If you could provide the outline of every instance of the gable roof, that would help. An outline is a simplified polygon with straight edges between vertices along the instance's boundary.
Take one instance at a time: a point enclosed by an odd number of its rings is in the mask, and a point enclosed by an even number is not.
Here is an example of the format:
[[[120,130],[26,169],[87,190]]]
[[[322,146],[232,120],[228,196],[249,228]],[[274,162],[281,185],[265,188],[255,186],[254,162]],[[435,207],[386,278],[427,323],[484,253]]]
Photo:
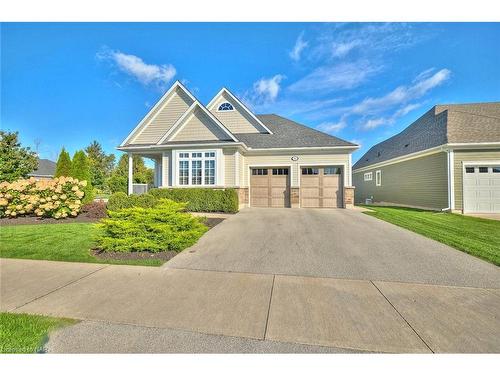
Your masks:
[[[190,114],[194,114],[197,109],[207,116],[210,121],[224,132],[233,142],[238,142],[237,138],[209,111],[196,99],[188,109],[176,122],[160,139],[157,143],[159,145],[167,143],[168,144],[168,140],[173,138],[182,128],[185,124]]]
[[[402,131],[394,136],[373,146],[354,164],[353,169],[361,168],[392,159],[446,144],[455,144],[493,142],[500,142],[500,102],[487,103],[453,104],[435,106]]]
[[[275,148],[289,148],[312,147],[346,147],[357,148],[357,145],[319,131],[285,118],[275,114],[256,115],[272,132],[272,134],[258,133],[239,133],[235,136],[250,148],[258,149]]]
[[[187,105],[189,105],[196,101],[196,98],[177,80],[165,93],[158,101],[148,112],[142,119],[139,123],[129,134],[120,146],[124,146],[131,143],[131,141],[138,137],[143,132],[146,127],[148,127],[157,116],[159,116],[164,107],[167,105],[171,97],[178,89],[192,102]]]
[[[28,176],[54,176],[56,168],[56,163],[50,160],[46,159],[38,159],[38,166],[36,170],[28,174]]]
[[[217,101],[221,96],[226,95],[230,98],[241,108],[242,108],[244,112],[257,122],[257,124],[261,126],[264,130],[271,134],[273,132],[251,111],[234,95],[230,92],[227,88],[223,87],[206,106],[210,111],[212,107]]]

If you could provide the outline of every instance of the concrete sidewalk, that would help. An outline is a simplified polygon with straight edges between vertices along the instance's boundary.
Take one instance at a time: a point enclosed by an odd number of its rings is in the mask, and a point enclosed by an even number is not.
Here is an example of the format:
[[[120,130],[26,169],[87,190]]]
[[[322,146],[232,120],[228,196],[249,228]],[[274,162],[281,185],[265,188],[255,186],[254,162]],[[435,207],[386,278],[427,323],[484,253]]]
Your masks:
[[[115,351],[133,351],[125,338],[150,341],[163,340],[165,352],[171,351],[176,339],[185,352],[202,352],[203,343],[218,342],[221,351],[244,351],[245,345],[250,345],[250,351],[310,350],[298,345],[321,346],[337,351],[344,349],[381,352],[500,352],[500,290],[405,283],[229,272],[204,271],[132,266],[108,266],[73,263],[1,259],[1,310],[68,317],[89,321],[68,330],[69,335],[55,335],[50,345],[64,352],[64,342],[75,333],[79,347],[92,348],[97,337],[94,333],[101,324],[119,325],[112,345],[101,344],[103,348],[123,348]],[[124,329],[122,325],[148,327],[152,329]],[[181,339],[178,330],[189,333]]]

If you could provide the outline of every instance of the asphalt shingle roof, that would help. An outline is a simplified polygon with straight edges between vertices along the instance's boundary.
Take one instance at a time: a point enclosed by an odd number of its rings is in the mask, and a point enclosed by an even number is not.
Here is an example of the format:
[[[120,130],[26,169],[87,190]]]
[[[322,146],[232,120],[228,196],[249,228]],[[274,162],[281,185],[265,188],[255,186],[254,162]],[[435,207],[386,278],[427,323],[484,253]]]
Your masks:
[[[298,123],[275,114],[266,114],[264,115],[257,115],[258,119],[267,126],[273,134],[261,133],[239,133],[235,134],[236,138],[251,148],[284,148],[307,147],[320,147],[349,146],[356,147],[357,145],[319,131]]]
[[[467,143],[500,142],[500,102],[493,103],[457,104],[435,106],[401,132],[390,138],[373,146],[354,164],[353,169],[357,169],[388,160],[449,143]]]
[[[38,167],[36,170],[29,174],[29,176],[54,176],[56,167],[56,163],[50,160],[46,159],[38,159]]]

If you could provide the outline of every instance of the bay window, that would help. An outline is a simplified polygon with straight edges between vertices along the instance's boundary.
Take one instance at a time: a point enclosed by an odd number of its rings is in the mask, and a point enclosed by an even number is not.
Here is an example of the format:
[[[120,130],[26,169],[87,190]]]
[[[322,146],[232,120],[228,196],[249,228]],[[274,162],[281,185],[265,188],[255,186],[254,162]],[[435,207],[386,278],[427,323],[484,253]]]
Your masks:
[[[197,186],[216,185],[216,151],[198,151],[194,152],[178,152],[178,185]]]

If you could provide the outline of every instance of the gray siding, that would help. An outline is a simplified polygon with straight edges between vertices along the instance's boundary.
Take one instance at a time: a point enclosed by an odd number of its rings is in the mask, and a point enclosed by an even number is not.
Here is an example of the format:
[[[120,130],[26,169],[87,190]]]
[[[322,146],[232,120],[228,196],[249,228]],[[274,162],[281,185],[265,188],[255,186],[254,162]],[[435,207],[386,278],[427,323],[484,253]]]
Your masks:
[[[448,207],[447,166],[447,155],[444,151],[434,154],[377,168],[372,168],[359,172],[354,170],[353,177],[353,184],[355,188],[355,203],[364,203],[366,198],[373,196],[374,202],[384,202],[410,206],[422,207],[436,209],[442,209]],[[382,170],[382,186],[376,186],[376,170]],[[368,172],[373,172],[373,180],[364,182],[364,174]]]
[[[483,150],[454,150],[454,178],[455,186],[454,184],[455,194],[455,210],[463,210],[463,162],[480,161],[500,161],[500,147],[499,149]]]

